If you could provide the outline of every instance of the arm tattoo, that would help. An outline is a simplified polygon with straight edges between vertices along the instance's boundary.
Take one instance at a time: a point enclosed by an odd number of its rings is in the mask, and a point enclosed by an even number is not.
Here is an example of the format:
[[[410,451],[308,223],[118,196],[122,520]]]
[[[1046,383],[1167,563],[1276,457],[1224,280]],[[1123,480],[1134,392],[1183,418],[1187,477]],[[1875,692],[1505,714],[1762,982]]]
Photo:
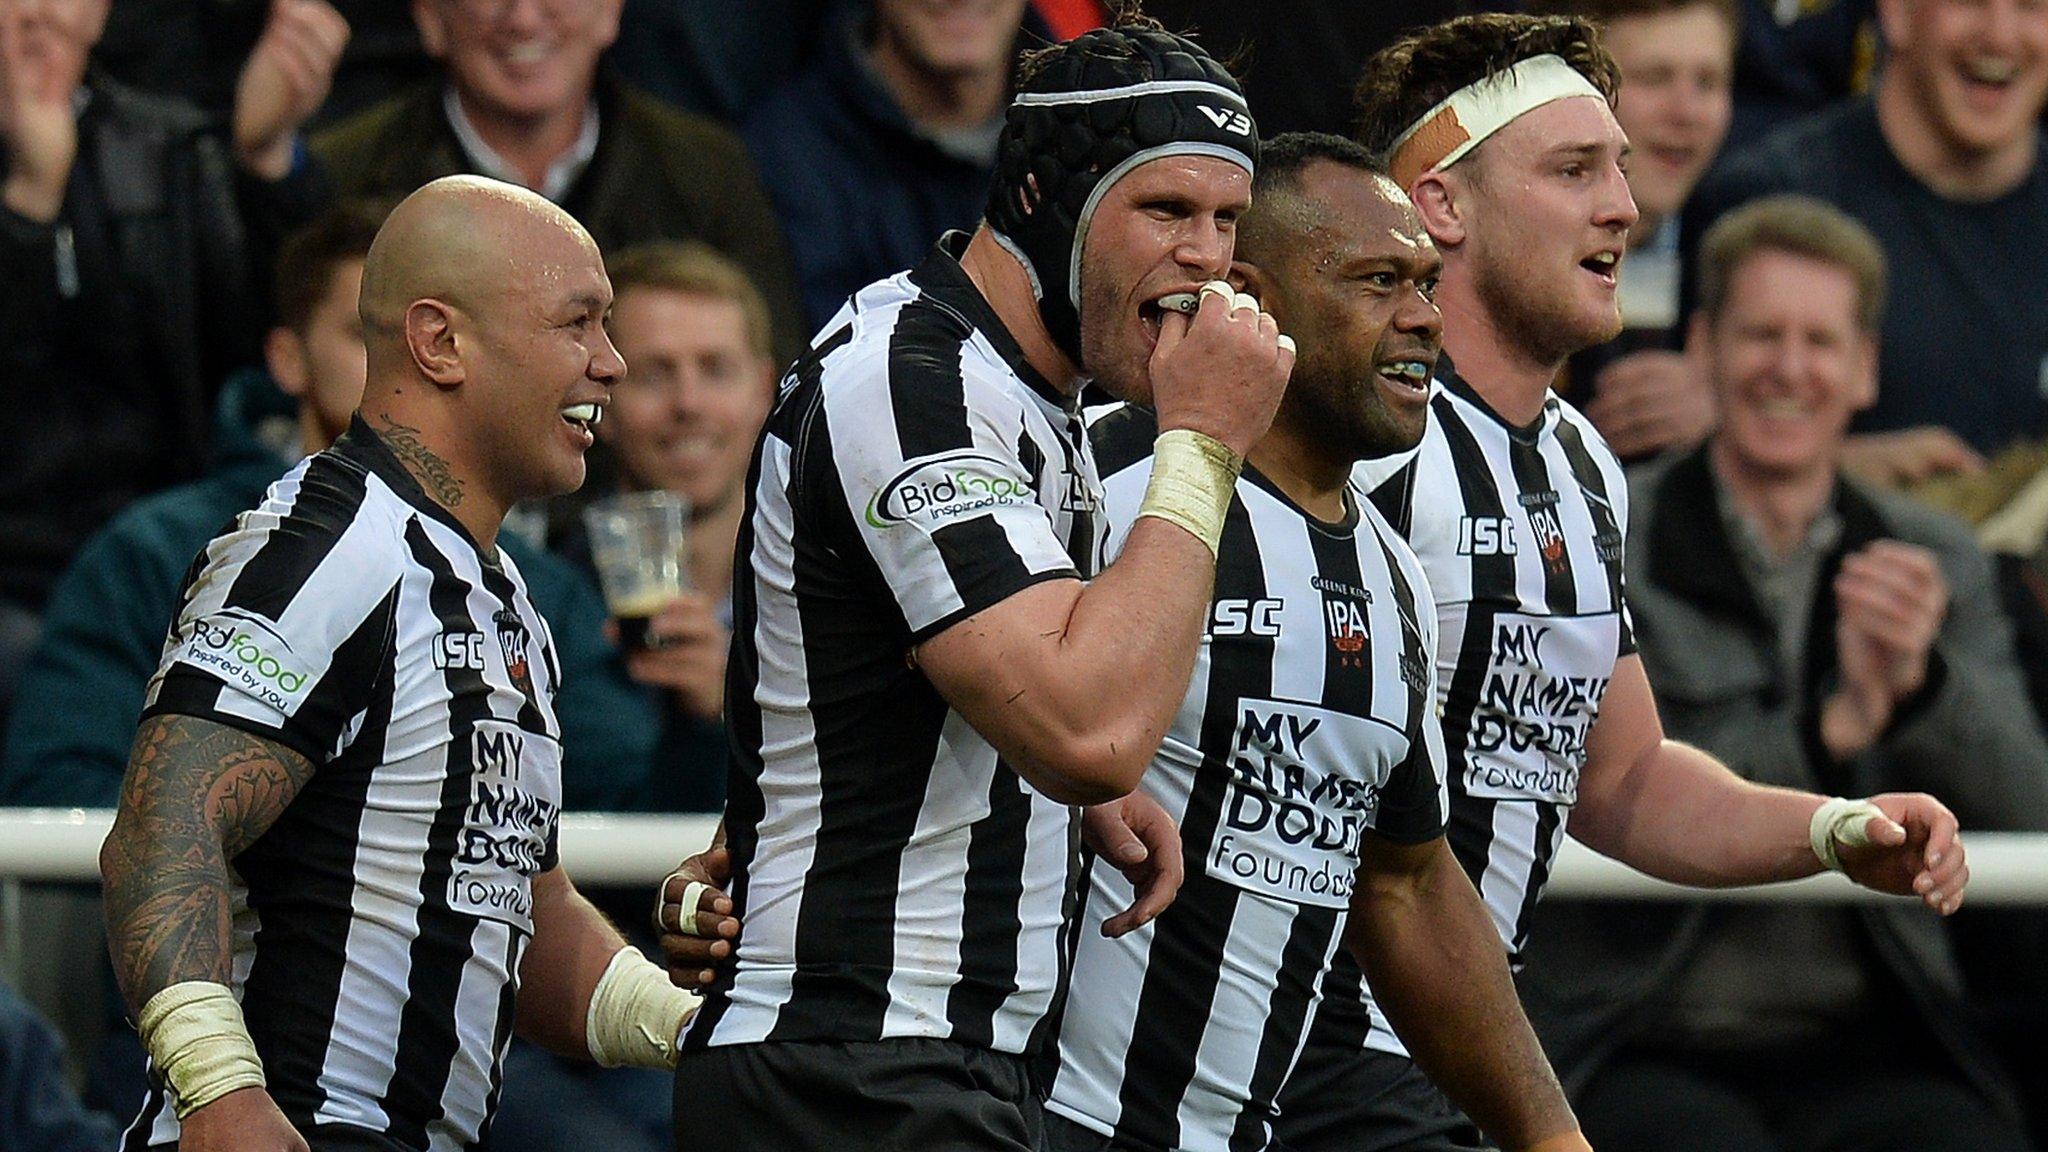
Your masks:
[[[378,432],[386,444],[427,492],[443,506],[452,509],[459,505],[464,496],[464,482],[454,475],[448,462],[426,447],[418,438],[419,430],[399,423],[380,413]]]
[[[314,772],[313,762],[275,742],[210,721],[175,715],[150,718],[138,731],[113,828],[101,851],[105,916],[116,977],[133,1012],[164,987],[190,980],[230,982],[231,936],[228,862],[262,835],[278,819]]]

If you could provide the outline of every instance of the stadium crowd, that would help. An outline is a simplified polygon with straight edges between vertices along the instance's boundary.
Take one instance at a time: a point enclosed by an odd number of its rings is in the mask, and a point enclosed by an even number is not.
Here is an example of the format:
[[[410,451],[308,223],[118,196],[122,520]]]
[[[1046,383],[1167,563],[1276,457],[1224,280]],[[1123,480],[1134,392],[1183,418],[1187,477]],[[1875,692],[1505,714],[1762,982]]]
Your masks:
[[[1313,329],[1306,289],[1288,283],[1270,229],[1234,198],[1358,198],[1341,218],[1447,253],[1440,269],[1396,264],[1364,277],[1414,306],[1377,320],[1440,384],[1430,419],[1457,410],[1524,468],[1571,467],[1582,495],[1554,546],[1556,494],[1524,502],[1524,549],[1541,550],[1552,613],[1602,617],[1605,689],[1617,658],[1648,675],[1641,693],[1616,673],[1615,712],[1723,761],[1743,781],[1823,796],[1933,795],[1965,830],[2048,831],[2048,3],[2043,0],[1152,0],[1142,6],[1238,77],[1172,80],[1236,92],[1257,134],[1293,142],[1239,161],[1227,110],[1187,148],[1186,178],[1216,202],[1123,205],[1138,173],[1067,204],[1040,157],[1078,164],[1085,131],[1029,140],[1016,106],[1021,54],[1116,22],[1098,0],[0,0],[0,380],[39,412],[0,451],[0,805],[114,809],[167,700],[201,711],[176,671],[174,625],[220,583],[237,515],[310,484],[303,460],[360,459],[359,472],[436,462],[436,420],[464,411],[459,370],[394,369],[416,323],[373,308],[438,248],[395,253],[379,230],[428,227],[440,211],[491,219],[505,250],[447,247],[449,261],[515,259],[539,285],[573,281],[586,246],[602,255],[602,419],[564,418],[593,441],[578,485],[472,481],[435,524],[459,542],[496,538],[520,590],[497,631],[546,633],[543,695],[559,758],[563,811],[723,812],[746,882],[773,893],[771,851],[855,862],[844,826],[791,847],[779,792],[758,782],[786,734],[728,695],[809,692],[822,748],[839,685],[803,680],[795,690],[770,639],[801,631],[799,666],[826,649],[900,631],[915,645],[862,667],[870,723],[942,728],[964,771],[984,753],[994,781],[972,777],[1005,835],[1064,866],[1032,803],[997,795],[1014,766],[1026,792],[1091,805],[1132,791],[1110,768],[1073,775],[1041,734],[992,730],[965,700],[1007,684],[1043,693],[1028,659],[967,649],[947,626],[1092,578],[1075,604],[1120,605],[1116,641],[1185,671],[1166,619],[1179,586],[1132,575],[1214,564],[1218,598],[1243,547],[1231,519],[1206,551],[1157,524],[1095,532],[1088,517],[1146,495],[1097,403],[1153,402],[1140,452],[1189,427],[1271,481],[1269,518],[1318,509],[1283,479],[1323,411],[1292,392],[1266,424],[1172,425],[1173,411],[1208,412],[1196,386],[1122,387],[1041,254],[1052,239],[1001,220],[991,185],[1090,215],[1201,212],[1245,222],[1232,281],[1268,305],[1281,332]],[[1643,869],[1705,886],[1800,874],[1646,849],[1627,799],[1545,795],[1511,899],[1497,895],[1499,861],[1468,854],[1461,793],[1369,834],[1358,890],[1390,901],[1426,868],[1416,844],[1448,843],[1483,901],[1443,906],[1501,934],[1528,1022],[1483,1014],[1506,1051],[1537,1035],[1587,1142],[1603,1150],[2048,1148],[2048,912],[1883,905],[1538,904],[1547,860],[1567,830]],[[1619,165],[1598,228],[1618,254],[1582,269],[1610,285],[1620,330],[1560,344],[1572,293],[1543,281],[1538,240],[1429,199],[1407,137],[1374,139],[1364,75],[1416,29],[1494,11],[1595,27],[1606,80],[1573,61],[1585,94],[1606,98],[1630,149],[1574,158],[1588,189]],[[1180,906],[1103,924],[1153,891],[1134,865],[1096,866],[1076,979],[1131,977],[1021,1027],[1056,1054],[1048,1148],[1178,1146],[1129,1116],[1174,1110],[1092,1067],[1167,1038],[1105,1019],[1123,1008],[1187,1014],[1143,969],[1202,951],[1205,877],[1192,839]],[[149,1147],[146,995],[116,966],[63,974],[63,1006],[0,984],[0,1152]],[[519,1007],[521,1032],[489,1079],[485,1135],[432,1146],[542,1151],[690,1147],[689,1101],[647,1060],[595,1068]],[[878,443],[893,467],[924,455],[996,445],[1031,475],[1095,478],[1081,402],[1102,457],[1099,489],[1021,505],[1060,535],[1008,524],[897,554],[840,506],[833,517],[799,494]],[[999,437],[979,418],[887,400],[818,400],[828,433],[777,406],[784,392],[861,387],[835,332],[849,296],[874,312],[926,295],[969,336],[951,345],[951,387],[976,356],[1012,372]],[[1413,1014],[1480,1010],[1427,998],[1329,925],[1281,948],[1345,973],[1361,1032],[1393,1039],[1502,1145],[1555,1117],[1463,1092],[1484,1077],[1416,1041]],[[586,512],[606,497],[670,493],[686,508],[685,583],[628,634],[608,604]],[[1430,441],[1365,514],[1348,467],[1412,449],[1384,428],[1337,453],[1329,523],[1365,517],[1407,535],[1441,586],[1414,512],[1433,500]],[[707,1064],[775,993],[733,982],[730,944],[706,945],[719,1014],[707,1011],[682,1066],[725,1084],[785,1085],[787,1064]],[[1319,1104],[1282,1094],[1257,1036],[1240,1093],[1300,1119],[1273,1147],[1493,1148],[1456,1124],[1334,1144],[1314,1128]],[[952,942],[987,1048],[1034,978],[1018,943],[987,993],[970,940]],[[1511,555],[1513,508],[1486,517],[1471,491],[1443,544],[1479,580],[1490,547]],[[561,981],[528,984],[600,996],[565,937],[589,949],[581,895],[542,926]],[[538,371],[547,354],[444,319],[450,365],[463,354]],[[661,956],[643,888],[588,893],[632,943]],[[1393,560],[1381,565],[1370,646],[1418,601]],[[1446,770],[1421,681],[1401,769]],[[1499,364],[1545,367],[1527,412],[1475,385]],[[342,715],[279,738],[313,762],[356,737]],[[991,258],[1015,270],[1036,344],[987,285]],[[1366,359],[1333,366],[1303,335],[1295,382],[1376,371]],[[1258,628],[1263,576],[1201,629]],[[1097,386],[1070,405],[1032,391],[1064,364]],[[1688,819],[1741,841],[1733,792]],[[687,898],[730,885],[723,853],[698,858]],[[1174,741],[1185,674],[1144,723]],[[1451,664],[1388,648],[1388,683]],[[1304,995],[1288,1053],[1324,1055]],[[1074,684],[1116,685],[1128,668],[1100,651]],[[356,610],[348,628],[403,626],[405,603]],[[969,890],[991,879],[989,847],[963,850]],[[1132,795],[1185,808],[1188,785],[1155,784]],[[756,518],[793,534],[786,573]],[[895,588],[902,603],[865,616],[858,593]],[[62,951],[32,924],[26,964]],[[1616,469],[1583,464],[1585,442],[1605,440]],[[1613,760],[1612,742],[1577,749],[1577,762]],[[1875,814],[1921,832],[1911,805]],[[406,420],[368,424],[375,397]]]

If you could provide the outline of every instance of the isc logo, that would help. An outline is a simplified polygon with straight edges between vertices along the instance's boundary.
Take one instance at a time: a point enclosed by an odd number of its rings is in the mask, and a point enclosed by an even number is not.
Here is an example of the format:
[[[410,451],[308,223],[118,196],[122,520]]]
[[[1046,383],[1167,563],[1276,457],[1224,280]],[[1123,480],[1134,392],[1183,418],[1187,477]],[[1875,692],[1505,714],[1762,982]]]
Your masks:
[[[1486,555],[1515,555],[1517,550],[1513,523],[1503,517],[1461,517],[1457,551],[1459,555],[1475,556]]]
[[[1206,105],[1196,105],[1200,110],[1217,127],[1234,134],[1248,137],[1252,135],[1253,127],[1251,120],[1244,112],[1228,109],[1221,109]]]
[[[1250,635],[1266,637],[1279,637],[1280,629],[1277,617],[1285,602],[1278,598],[1249,600],[1238,598],[1226,598],[1215,601],[1213,611],[1211,635],[1218,637]]]
[[[456,669],[481,671],[485,668],[484,637],[479,631],[442,633],[435,640],[433,651],[434,666],[438,669]]]

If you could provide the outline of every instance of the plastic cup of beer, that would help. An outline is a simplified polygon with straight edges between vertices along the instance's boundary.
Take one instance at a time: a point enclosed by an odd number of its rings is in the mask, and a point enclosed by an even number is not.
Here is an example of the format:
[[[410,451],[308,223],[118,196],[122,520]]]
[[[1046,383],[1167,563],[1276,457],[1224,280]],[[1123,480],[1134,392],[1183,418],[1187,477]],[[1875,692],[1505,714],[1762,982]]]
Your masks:
[[[663,490],[618,494],[592,501],[582,513],[607,607],[618,622],[621,646],[632,650],[660,647],[659,638],[650,636],[650,620],[687,587],[684,565],[687,507],[681,497]]]

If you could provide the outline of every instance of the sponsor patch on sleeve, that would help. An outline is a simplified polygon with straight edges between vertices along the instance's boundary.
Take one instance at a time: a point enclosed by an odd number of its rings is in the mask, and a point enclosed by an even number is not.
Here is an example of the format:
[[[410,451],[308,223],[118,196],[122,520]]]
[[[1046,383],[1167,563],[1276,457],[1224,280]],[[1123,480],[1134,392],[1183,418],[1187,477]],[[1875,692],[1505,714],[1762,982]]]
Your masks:
[[[1021,475],[1017,465],[980,452],[962,451],[915,461],[876,490],[867,503],[865,514],[869,526],[880,530],[907,523],[929,530],[959,519],[1014,505],[1037,504],[1037,493]]]
[[[255,615],[229,609],[186,623],[173,660],[211,673],[239,691],[288,716],[293,715],[311,689],[316,677],[313,665],[293,649],[290,643],[271,625]]]

